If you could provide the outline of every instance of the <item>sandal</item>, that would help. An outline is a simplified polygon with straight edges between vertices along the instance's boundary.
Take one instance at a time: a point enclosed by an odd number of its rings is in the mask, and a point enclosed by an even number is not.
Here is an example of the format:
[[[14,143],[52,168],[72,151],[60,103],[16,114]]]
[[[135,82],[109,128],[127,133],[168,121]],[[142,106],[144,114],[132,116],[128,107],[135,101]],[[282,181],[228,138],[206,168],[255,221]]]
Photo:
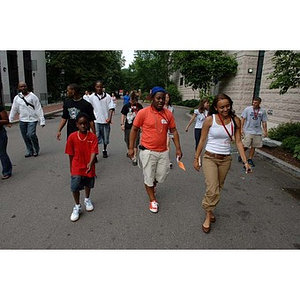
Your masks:
[[[6,175],[2,177],[2,181],[3,180],[7,179],[11,177],[11,175]]]

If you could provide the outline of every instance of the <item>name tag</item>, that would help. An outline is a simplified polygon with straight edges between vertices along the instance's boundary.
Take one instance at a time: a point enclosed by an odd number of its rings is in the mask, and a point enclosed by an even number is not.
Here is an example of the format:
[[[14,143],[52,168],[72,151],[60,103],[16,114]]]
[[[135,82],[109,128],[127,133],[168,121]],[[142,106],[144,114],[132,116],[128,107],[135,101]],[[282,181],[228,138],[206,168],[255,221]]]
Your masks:
[[[168,122],[164,119],[162,119],[161,122],[163,124],[168,124]]]

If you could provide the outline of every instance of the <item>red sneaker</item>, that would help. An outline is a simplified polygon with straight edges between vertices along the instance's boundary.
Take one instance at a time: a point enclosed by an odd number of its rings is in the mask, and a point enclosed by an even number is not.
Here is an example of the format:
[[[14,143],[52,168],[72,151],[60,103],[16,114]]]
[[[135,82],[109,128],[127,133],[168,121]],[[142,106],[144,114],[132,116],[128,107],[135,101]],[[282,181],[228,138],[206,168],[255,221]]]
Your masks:
[[[154,201],[150,201],[150,203],[149,208],[151,212],[156,213],[158,212],[158,205],[159,207],[158,202],[155,201],[157,200],[152,200]]]

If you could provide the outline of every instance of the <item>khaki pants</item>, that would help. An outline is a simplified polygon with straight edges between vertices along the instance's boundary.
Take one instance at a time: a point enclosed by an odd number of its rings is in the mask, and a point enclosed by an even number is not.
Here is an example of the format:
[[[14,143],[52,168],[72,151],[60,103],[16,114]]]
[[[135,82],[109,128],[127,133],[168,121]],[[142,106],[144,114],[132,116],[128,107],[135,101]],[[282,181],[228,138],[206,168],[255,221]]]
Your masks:
[[[202,161],[202,166],[205,178],[206,188],[206,192],[202,201],[202,207],[207,211],[213,211],[220,199],[220,193],[224,183],[226,177],[231,165],[232,157],[229,155],[221,159],[219,158],[213,158],[205,154],[204,155]]]

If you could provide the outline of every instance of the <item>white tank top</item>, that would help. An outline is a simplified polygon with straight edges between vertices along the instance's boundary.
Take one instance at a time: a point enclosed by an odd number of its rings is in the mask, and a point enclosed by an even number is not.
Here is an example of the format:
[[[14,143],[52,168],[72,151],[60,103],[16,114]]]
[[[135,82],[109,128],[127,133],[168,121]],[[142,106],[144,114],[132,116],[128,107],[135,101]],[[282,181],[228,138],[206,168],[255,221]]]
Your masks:
[[[227,155],[231,153],[231,141],[223,125],[218,125],[216,122],[215,117],[216,119],[216,114],[212,114],[213,119],[213,123],[209,130],[208,135],[207,143],[205,149],[210,152],[212,153],[221,154]],[[225,125],[230,135],[234,135],[234,125],[232,119],[229,124]]]

